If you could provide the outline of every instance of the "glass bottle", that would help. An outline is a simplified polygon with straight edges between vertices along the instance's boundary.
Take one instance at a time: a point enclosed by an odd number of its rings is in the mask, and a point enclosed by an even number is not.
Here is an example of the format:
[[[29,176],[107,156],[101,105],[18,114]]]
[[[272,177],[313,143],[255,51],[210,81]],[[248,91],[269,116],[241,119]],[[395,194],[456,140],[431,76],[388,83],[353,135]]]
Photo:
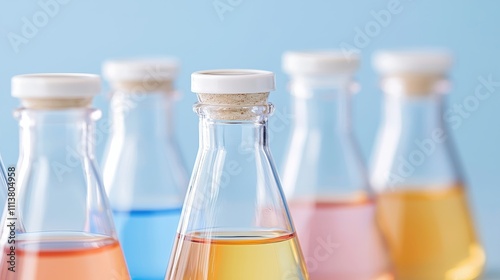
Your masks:
[[[352,132],[350,110],[351,96],[356,89],[354,76],[359,64],[359,58],[354,55],[348,59],[339,51],[312,51],[308,52],[286,52],[283,57],[283,68],[291,77],[290,90],[293,97],[293,112],[292,133],[286,156],[282,175],[284,188],[302,247],[309,273],[312,279],[337,279],[341,280],[393,279],[385,245],[376,223],[374,198],[368,183],[368,175]]]
[[[160,58],[154,59],[116,60],[106,62],[103,67],[104,76],[109,80],[113,91],[111,102],[111,131],[103,165],[104,181],[113,211],[116,226],[132,278],[137,279],[163,279],[175,237],[186,189],[188,184],[187,173],[183,163],[175,137],[172,117],[173,105],[177,94],[174,88],[174,80],[178,71],[178,63],[173,59]]]
[[[2,213],[4,203],[6,203],[7,199],[8,182],[6,171],[4,167],[2,160],[0,156],[0,218]]]
[[[177,242],[173,250],[168,271],[165,279],[172,280],[190,279],[195,280],[244,280],[309,279],[302,259],[302,255],[271,156],[268,144],[267,120],[273,109],[267,98],[270,91],[274,90],[274,73],[265,71],[253,70],[212,70],[192,73],[192,91],[196,93],[199,101],[194,107],[200,118],[200,146],[180,221]]]
[[[374,56],[374,66],[382,76],[381,87],[385,94],[383,119],[374,153],[371,180],[378,193],[378,220],[387,241],[394,264],[397,279],[476,279],[481,273],[485,260],[485,256],[476,235],[468,205],[463,179],[460,173],[459,165],[443,116],[443,93],[448,91],[447,73],[452,63],[452,57],[447,51],[406,51],[380,52]]]
[[[11,193],[10,200],[10,205],[12,205],[14,201],[15,197],[11,197],[15,194],[15,167],[9,167],[7,171],[4,166],[2,158],[0,156],[0,213],[1,223],[3,226],[3,221],[5,221],[7,213],[5,209],[8,209],[9,203],[8,194]],[[0,229],[0,234],[2,231]],[[8,177],[6,176],[11,175]],[[0,267],[1,269],[1,264]]]
[[[90,107],[93,97],[100,92],[100,80],[98,76],[87,74],[32,74],[16,76],[12,79],[12,95],[22,100],[23,107],[17,110],[15,114],[20,124],[20,152],[16,175],[15,208],[10,207],[2,229],[1,242],[4,252],[0,257],[0,279],[47,280],[130,279],[127,268],[116,234],[106,195],[95,163],[93,133],[95,120],[99,118],[100,112]]]

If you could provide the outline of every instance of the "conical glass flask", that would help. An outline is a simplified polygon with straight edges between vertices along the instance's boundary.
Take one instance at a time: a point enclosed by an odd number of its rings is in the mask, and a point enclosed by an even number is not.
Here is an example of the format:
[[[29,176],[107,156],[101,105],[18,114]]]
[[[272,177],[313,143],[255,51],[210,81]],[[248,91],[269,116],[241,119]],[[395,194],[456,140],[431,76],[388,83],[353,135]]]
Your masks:
[[[90,108],[92,97],[100,92],[100,80],[98,76],[87,74],[34,74],[17,76],[12,79],[12,96],[22,99],[23,107],[15,111],[20,124],[20,153],[16,177],[15,207],[8,206],[7,216],[2,227],[1,242],[4,252],[0,257],[0,279],[49,280],[130,279],[120,245],[116,236],[111,213],[103,186],[95,164],[93,134],[95,121],[100,115],[100,111]]]
[[[352,133],[350,112],[351,96],[355,89],[354,74],[359,64],[359,58],[354,55],[350,58],[346,58],[341,51],[312,51],[308,52],[286,52],[283,57],[283,69],[291,76],[290,89],[293,99],[293,114],[292,133],[283,168],[283,185],[311,279],[324,280],[344,280],[393,279],[386,247],[376,222],[374,197],[368,183],[368,175]]]
[[[188,176],[180,155],[173,128],[172,112],[176,94],[173,83],[178,70],[178,64],[175,60],[166,58],[153,59],[118,60],[105,62],[103,69],[104,75],[109,81],[113,90],[111,102],[111,132],[108,143],[103,166],[104,181],[113,211],[117,231],[126,259],[132,279],[164,279],[170,254],[174,241],[184,198],[188,183]]]
[[[272,105],[267,102],[268,93],[274,89],[274,74],[266,71],[252,70],[213,70],[196,72],[192,76],[192,91],[197,93],[199,102],[193,107],[200,117],[200,147],[181,217],[177,242],[172,254],[168,271],[165,279],[172,280],[188,279],[193,280],[246,280],[309,279],[302,259],[302,255],[288,211],[268,145],[267,118],[272,112]]]
[[[477,239],[467,201],[464,183],[443,116],[443,95],[448,89],[447,73],[452,63],[452,56],[446,51],[389,51],[377,53],[374,57],[374,66],[382,76],[381,85],[385,95],[382,123],[373,158],[371,180],[378,193],[378,219],[382,230],[386,238],[395,267],[396,278],[401,280],[442,279],[476,279],[481,273],[485,260],[483,251]]]
[[[2,214],[4,202],[5,204],[7,200],[8,186],[7,176],[5,168],[3,164],[2,158],[0,156],[0,218]],[[15,167],[10,170],[15,171]],[[11,181],[12,185],[16,183]],[[13,179],[10,180],[15,180],[14,176]],[[15,173],[11,174],[14,175]]]

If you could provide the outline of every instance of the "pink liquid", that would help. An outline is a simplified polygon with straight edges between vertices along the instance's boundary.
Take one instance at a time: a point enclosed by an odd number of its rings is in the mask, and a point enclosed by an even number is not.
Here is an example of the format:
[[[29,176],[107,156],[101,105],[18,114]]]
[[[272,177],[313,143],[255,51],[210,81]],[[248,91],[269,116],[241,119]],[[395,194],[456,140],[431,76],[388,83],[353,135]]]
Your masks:
[[[379,280],[393,279],[392,274],[386,253],[385,245],[377,227],[375,217],[375,206],[372,200],[364,199],[360,201],[334,202],[304,201],[296,200],[289,203],[290,209],[311,280]]]

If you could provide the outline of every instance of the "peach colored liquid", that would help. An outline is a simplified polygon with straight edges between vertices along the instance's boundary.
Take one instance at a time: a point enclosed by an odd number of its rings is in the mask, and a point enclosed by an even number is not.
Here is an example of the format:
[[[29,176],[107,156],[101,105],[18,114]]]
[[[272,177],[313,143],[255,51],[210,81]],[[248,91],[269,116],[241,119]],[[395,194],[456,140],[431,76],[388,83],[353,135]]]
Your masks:
[[[110,238],[94,237],[86,236],[78,241],[74,235],[70,237],[62,239],[59,237],[55,239],[44,237],[31,240],[20,240],[16,241],[16,262],[15,273],[8,270],[9,265],[4,262],[0,263],[0,275],[2,280],[105,280],[123,280],[130,279],[122,252],[118,242],[114,239]]]
[[[394,279],[392,274],[383,240],[376,224],[375,213],[375,206],[372,200],[362,198],[351,201],[317,200],[291,200],[289,205],[311,280],[384,280]]]

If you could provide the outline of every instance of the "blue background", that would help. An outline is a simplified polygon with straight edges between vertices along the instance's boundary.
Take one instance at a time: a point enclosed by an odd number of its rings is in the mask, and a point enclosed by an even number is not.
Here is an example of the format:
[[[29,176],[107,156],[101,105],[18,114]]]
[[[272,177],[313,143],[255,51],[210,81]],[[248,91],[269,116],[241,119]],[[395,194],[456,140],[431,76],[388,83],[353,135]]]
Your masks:
[[[286,91],[287,78],[281,70],[280,60],[283,50],[338,48],[343,42],[361,48],[363,63],[357,77],[363,87],[355,99],[353,119],[357,135],[365,155],[368,159],[379,122],[381,94],[378,88],[378,78],[370,65],[370,57],[374,50],[386,48],[442,46],[453,50],[458,60],[451,74],[454,89],[448,98],[448,105],[461,104],[474,93],[480,75],[500,81],[500,32],[499,1],[464,1],[400,0],[398,6],[402,10],[378,28],[374,27],[374,13],[384,10],[395,0],[303,1],[223,0],[231,9],[218,15],[212,0],[184,1],[151,0],[145,1],[103,1],[61,0],[58,11],[46,20],[34,35],[16,48],[8,39],[14,33],[22,36],[23,16],[31,21],[43,10],[36,1],[13,1],[1,0],[0,6],[0,151],[7,166],[17,161],[18,137],[17,126],[11,112],[20,102],[10,97],[10,77],[16,74],[39,72],[83,72],[100,73],[100,63],[107,58],[132,56],[175,55],[182,60],[182,70],[177,86],[185,95],[176,107],[176,120],[178,136],[188,167],[193,166],[198,144],[197,118],[190,108],[196,99],[189,89],[189,74],[196,70],[215,68],[255,68],[276,71],[278,90],[271,96],[279,111],[271,120],[272,141],[271,145],[276,161],[281,164],[289,123],[289,96]],[[487,248],[490,270],[500,268],[500,134],[500,87],[494,92],[464,119],[460,127],[452,130],[470,187],[470,194],[481,237]],[[356,39],[357,29],[372,28],[362,45]],[[107,114],[107,96],[103,94],[94,103]],[[100,141],[98,151],[100,156],[104,142]]]

